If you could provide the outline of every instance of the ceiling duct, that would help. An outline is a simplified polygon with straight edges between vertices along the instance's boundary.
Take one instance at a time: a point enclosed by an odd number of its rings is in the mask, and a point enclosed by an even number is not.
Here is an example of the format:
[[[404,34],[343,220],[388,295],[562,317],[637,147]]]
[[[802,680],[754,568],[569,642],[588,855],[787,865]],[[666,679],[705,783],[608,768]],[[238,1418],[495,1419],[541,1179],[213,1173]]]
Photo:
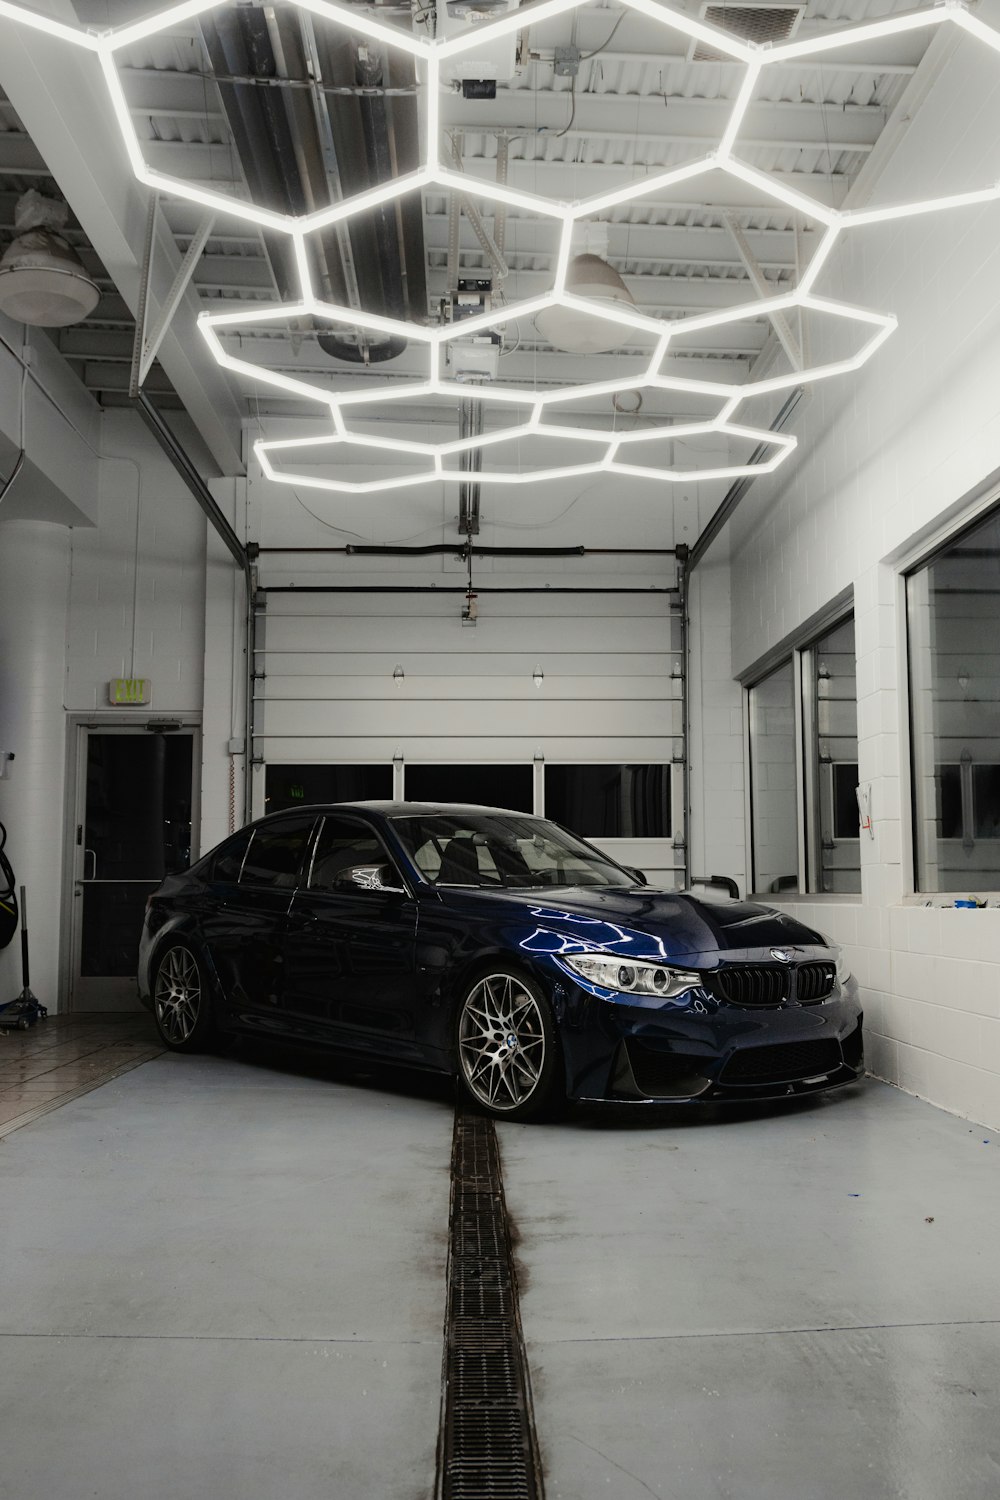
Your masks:
[[[760,46],[767,44],[775,45],[794,36],[806,8],[804,4],[795,5],[783,0],[727,0],[723,3],[714,3],[710,0],[701,7],[701,19],[719,30]],[[694,62],[731,60],[724,54],[703,41],[694,41],[689,50],[689,60]]]
[[[0,311],[19,323],[42,327],[65,327],[80,322],[92,313],[100,298],[99,288],[90,278],[78,255],[58,230],[65,227],[69,207],[63,202],[47,198],[32,188],[21,197],[15,208],[15,238],[0,260]]]
[[[243,6],[201,17],[203,38],[252,201],[287,215],[309,214],[415,168],[418,136],[415,96],[364,95],[367,88],[416,86],[412,59],[388,62],[369,45],[361,45],[300,11]],[[389,317],[426,317],[422,205],[388,204],[310,237],[315,284],[323,299]],[[324,332],[318,335],[319,348],[341,359],[363,363],[395,357],[407,347],[404,339],[354,341]],[[279,294],[292,300],[298,297],[298,281],[287,237],[263,233]],[[274,84],[263,88],[244,78]]]
[[[557,305],[545,309],[536,316],[535,325],[540,334],[556,348],[572,353],[589,354],[610,352],[621,345],[625,336],[622,327],[603,319],[593,318],[578,309]],[[595,254],[586,253],[575,256],[569,264],[566,277],[566,292],[606,307],[617,305],[634,307],[634,299],[619,274],[606,260]]]
[[[370,241],[373,255],[362,255],[355,263],[361,307],[403,321],[407,316],[406,275],[401,204],[395,201],[378,206],[352,226],[352,237]],[[345,101],[353,110],[337,110],[342,126],[349,126],[344,116],[357,111],[362,154],[359,159],[355,131],[343,128],[341,136],[355,137],[354,161],[359,168],[364,163],[366,188],[391,180],[397,175],[394,166],[394,145],[386,97],[373,92]],[[336,335],[319,334],[319,347],[333,357],[358,363],[383,362],[401,354],[407,347],[406,339],[396,336],[354,344]],[[354,79],[360,89],[375,90],[387,83],[388,66],[385,57],[371,44],[357,46]],[[426,312],[426,304],[417,311],[421,319]]]

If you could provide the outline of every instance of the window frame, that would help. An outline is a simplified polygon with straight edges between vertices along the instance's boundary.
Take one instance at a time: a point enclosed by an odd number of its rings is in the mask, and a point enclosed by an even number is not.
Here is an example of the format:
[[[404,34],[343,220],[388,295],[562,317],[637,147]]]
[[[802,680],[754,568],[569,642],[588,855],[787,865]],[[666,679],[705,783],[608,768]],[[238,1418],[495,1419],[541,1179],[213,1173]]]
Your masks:
[[[676,800],[676,773],[679,763],[668,759],[641,761],[611,761],[605,758],[599,760],[577,759],[571,761],[560,758],[551,760],[543,759],[535,762],[540,769],[540,790],[536,779],[536,806],[533,815],[556,821],[547,810],[547,795],[546,778],[549,770],[588,767],[614,769],[625,769],[634,766],[655,768],[667,772],[667,832],[663,834],[622,834],[577,833],[576,837],[588,839],[606,839],[666,843],[677,846],[678,824],[684,821]]]
[[[809,900],[855,896],[860,900],[861,892],[828,892],[821,888],[822,861],[821,857],[823,788],[818,757],[818,697],[814,689],[813,660],[819,642],[843,626],[856,620],[852,591],[840,596],[818,615],[792,640],[770,654],[741,679],[743,694],[746,844],[748,853],[748,891],[752,897],[771,900]],[[772,892],[759,890],[757,879],[757,842],[755,821],[754,765],[750,694],[787,665],[791,665],[794,719],[796,848],[798,861],[797,890]],[[855,635],[855,699],[856,703],[856,639]]]
[[[314,813],[310,818],[283,810],[274,816],[274,822],[257,822],[254,826],[241,865],[237,884],[240,889],[260,891],[283,890],[289,892],[289,897],[300,888],[301,877],[307,858],[311,859],[311,851],[315,843],[316,827],[319,820]],[[299,820],[308,824],[301,854],[293,882],[290,886],[283,886],[277,883],[265,884],[244,879],[247,858],[258,835],[280,829],[282,818],[292,822]]]
[[[995,878],[991,884],[968,884],[956,889],[927,889],[922,880],[921,860],[923,854],[919,830],[918,786],[921,779],[917,763],[918,731],[915,716],[914,672],[916,603],[911,606],[911,581],[927,571],[985,525],[1000,518],[1000,493],[994,484],[975,499],[960,524],[942,525],[936,532],[931,542],[912,552],[897,564],[897,580],[902,670],[899,687],[905,695],[906,710],[904,720],[907,744],[900,768],[900,791],[909,803],[909,818],[903,816],[902,825],[909,849],[904,848],[904,869],[908,868],[909,895],[947,905],[964,891],[987,899],[1000,893],[1000,878]],[[963,833],[957,840],[944,840],[935,834],[935,844],[963,842],[966,828],[974,824],[975,804],[971,775],[976,763],[970,763],[969,775],[961,776],[962,763],[935,751],[932,764],[935,775],[939,765],[960,765],[961,814]],[[979,765],[995,765],[997,761],[992,760]],[[987,872],[971,871],[971,876]]]
[[[354,890],[342,892],[313,887],[311,883],[316,856],[326,821],[337,819],[370,835],[382,849],[386,857],[385,862],[391,866],[410,900],[415,899],[412,882],[401,867],[400,860],[393,854],[379,828],[362,817],[350,812],[323,812],[316,817],[311,836],[311,844],[304,883],[295,888],[314,898],[337,899],[343,894],[354,895]],[[359,886],[354,889],[363,894],[363,888]],[[373,889],[369,894],[376,895],[380,893]]]

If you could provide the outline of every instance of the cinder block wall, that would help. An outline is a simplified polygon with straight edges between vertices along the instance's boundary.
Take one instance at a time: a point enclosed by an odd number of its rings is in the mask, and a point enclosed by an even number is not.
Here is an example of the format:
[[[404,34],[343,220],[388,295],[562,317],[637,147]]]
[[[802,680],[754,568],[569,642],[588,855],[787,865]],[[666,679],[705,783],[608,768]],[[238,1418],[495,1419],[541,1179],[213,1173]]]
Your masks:
[[[861,900],[815,897],[788,905],[845,944],[864,991],[871,1071],[948,1109],[1000,1129],[1000,911],[941,910],[953,897],[922,898],[914,893],[902,571],[1000,492],[1000,205],[995,204],[858,230],[841,243],[817,290],[900,317],[900,328],[866,368],[847,380],[814,385],[793,419],[802,455],[753,488],[738,512],[729,543],[729,589],[703,586],[694,599],[693,635],[710,642],[730,622],[730,679],[744,677],[785,643],[792,644],[814,614],[846,591],[853,596],[857,634],[860,779],[871,783],[874,839],[862,838]],[[986,124],[1000,110],[1000,65],[964,39],[957,43],[868,201],[872,206],[989,185],[1000,177],[1000,139]],[[720,776],[706,757],[694,802],[709,865],[731,856],[735,825],[731,807],[715,805]],[[742,728],[723,746],[724,723],[714,716],[712,763],[742,761]],[[710,691],[727,703],[726,690],[705,681],[701,716],[707,739]],[[824,353],[821,336],[812,361]]]

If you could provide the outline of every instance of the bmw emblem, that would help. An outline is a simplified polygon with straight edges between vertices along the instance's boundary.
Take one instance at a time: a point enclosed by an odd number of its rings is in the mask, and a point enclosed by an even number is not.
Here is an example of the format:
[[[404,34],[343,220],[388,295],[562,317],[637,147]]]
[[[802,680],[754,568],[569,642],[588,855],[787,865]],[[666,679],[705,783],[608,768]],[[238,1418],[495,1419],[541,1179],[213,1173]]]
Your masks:
[[[786,963],[791,962],[792,956],[787,950],[779,948],[773,948],[770,950],[772,958],[781,962]]]

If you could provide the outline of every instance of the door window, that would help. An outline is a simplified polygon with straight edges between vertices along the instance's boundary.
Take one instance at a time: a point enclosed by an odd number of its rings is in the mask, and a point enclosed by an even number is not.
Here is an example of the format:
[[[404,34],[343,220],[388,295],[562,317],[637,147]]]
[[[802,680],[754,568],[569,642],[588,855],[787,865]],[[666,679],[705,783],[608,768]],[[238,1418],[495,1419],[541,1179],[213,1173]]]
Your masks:
[[[238,881],[253,829],[245,828],[228,841],[216,854],[212,863],[212,878],[217,881],[234,883]]]
[[[318,839],[308,883],[311,890],[325,892],[365,889],[377,890],[387,885],[401,887],[403,883],[380,840],[371,828],[344,818],[326,817]]]
[[[292,890],[297,884],[308,840],[314,821],[312,816],[255,828],[242,868],[239,884]]]
[[[88,994],[82,980],[132,979],[136,971],[136,953],[146,899],[167,874],[187,868],[191,859],[192,735],[188,733],[165,734],[86,730],[85,801],[77,836],[83,855],[78,887],[80,891],[78,970],[74,976],[74,1005],[106,1008],[112,988]]]

